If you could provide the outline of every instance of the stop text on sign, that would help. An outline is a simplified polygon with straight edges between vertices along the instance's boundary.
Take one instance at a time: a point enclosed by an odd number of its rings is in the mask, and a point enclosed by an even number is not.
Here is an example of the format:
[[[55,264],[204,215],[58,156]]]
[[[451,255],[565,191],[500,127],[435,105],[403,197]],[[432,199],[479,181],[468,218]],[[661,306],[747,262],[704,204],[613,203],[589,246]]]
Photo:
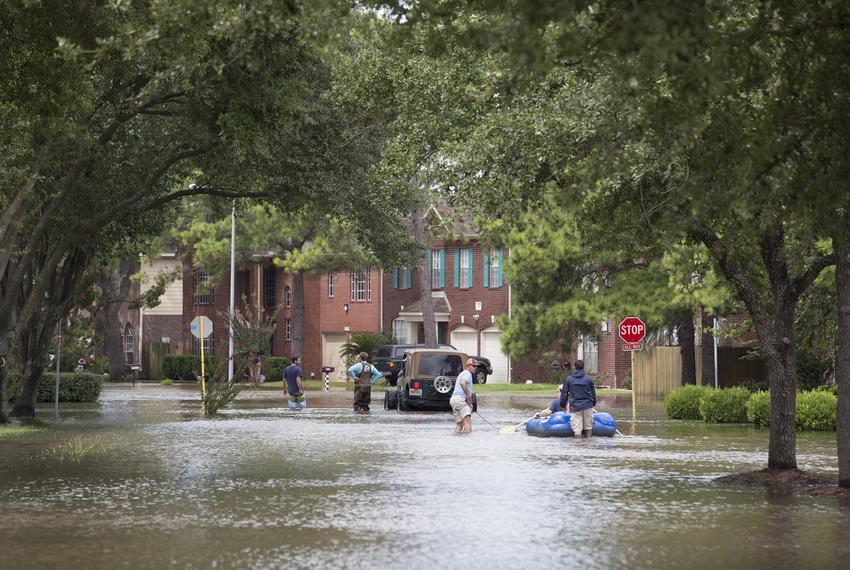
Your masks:
[[[646,331],[646,326],[640,318],[636,317],[627,317],[619,324],[619,337],[626,343],[638,343],[644,338]]]

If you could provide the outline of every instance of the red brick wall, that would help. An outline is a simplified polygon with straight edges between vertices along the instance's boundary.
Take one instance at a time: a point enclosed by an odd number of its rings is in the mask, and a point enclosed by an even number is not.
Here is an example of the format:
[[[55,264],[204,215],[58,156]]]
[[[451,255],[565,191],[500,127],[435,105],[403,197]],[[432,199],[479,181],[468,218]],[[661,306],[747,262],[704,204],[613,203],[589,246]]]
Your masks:
[[[179,315],[151,315],[145,314],[143,324],[143,343],[156,342],[160,342],[163,337],[168,337],[172,339],[172,342],[180,343],[182,335],[183,316]]]

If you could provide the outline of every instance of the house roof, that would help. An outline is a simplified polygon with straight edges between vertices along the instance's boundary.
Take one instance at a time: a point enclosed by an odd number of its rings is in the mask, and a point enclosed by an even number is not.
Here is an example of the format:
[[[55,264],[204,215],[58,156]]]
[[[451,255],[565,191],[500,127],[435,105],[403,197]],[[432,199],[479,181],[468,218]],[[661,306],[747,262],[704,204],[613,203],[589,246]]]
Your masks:
[[[446,315],[451,314],[451,306],[444,292],[433,292],[434,308],[434,312],[437,314],[442,314]],[[400,316],[407,315],[422,315],[422,304],[421,299],[409,305],[405,305],[399,313]]]

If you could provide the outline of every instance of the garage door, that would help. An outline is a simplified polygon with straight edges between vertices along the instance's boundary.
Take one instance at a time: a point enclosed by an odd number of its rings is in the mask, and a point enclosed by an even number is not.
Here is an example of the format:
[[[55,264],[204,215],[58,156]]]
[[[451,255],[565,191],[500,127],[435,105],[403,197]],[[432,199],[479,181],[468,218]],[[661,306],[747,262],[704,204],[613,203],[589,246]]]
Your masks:
[[[343,344],[349,339],[346,333],[324,333],[322,336],[322,366],[333,366],[336,370],[331,376],[333,380],[339,381],[345,379],[345,366],[343,360],[339,354]]]
[[[509,382],[509,358],[502,352],[500,342],[501,332],[499,329],[491,328],[481,332],[481,355],[490,359],[493,369],[493,375],[488,378],[488,383],[492,382],[497,383],[505,383]]]
[[[466,326],[461,326],[452,330],[450,344],[454,346],[456,349],[469,355],[478,355],[477,337],[477,333],[472,327]]]

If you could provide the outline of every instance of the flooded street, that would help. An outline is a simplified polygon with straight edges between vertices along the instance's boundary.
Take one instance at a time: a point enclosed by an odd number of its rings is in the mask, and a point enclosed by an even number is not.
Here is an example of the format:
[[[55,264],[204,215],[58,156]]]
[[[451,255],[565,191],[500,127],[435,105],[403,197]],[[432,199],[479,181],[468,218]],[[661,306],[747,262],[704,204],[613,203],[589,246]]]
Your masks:
[[[473,416],[474,434],[455,436],[450,413],[400,413],[381,409],[382,393],[374,393],[373,412],[363,417],[351,413],[351,393],[308,393],[309,410],[290,412],[278,392],[246,392],[216,420],[201,420],[195,389],[148,387],[105,389],[98,404],[64,406],[56,420],[50,407],[40,410],[40,424],[52,429],[0,442],[0,544],[5,568],[428,568],[529,568],[586,559],[593,568],[846,568],[850,557],[850,505],[833,498],[769,495],[765,490],[720,487],[710,482],[716,476],[766,467],[768,431],[748,427],[665,421],[660,401],[639,402],[637,422],[632,422],[629,397],[602,396],[599,410],[612,412],[626,437],[579,439],[533,439],[520,430],[510,437],[497,434],[497,428],[518,423],[549,403],[548,395],[481,394],[480,415]],[[801,469],[836,475],[835,433],[798,434],[798,462]]]

